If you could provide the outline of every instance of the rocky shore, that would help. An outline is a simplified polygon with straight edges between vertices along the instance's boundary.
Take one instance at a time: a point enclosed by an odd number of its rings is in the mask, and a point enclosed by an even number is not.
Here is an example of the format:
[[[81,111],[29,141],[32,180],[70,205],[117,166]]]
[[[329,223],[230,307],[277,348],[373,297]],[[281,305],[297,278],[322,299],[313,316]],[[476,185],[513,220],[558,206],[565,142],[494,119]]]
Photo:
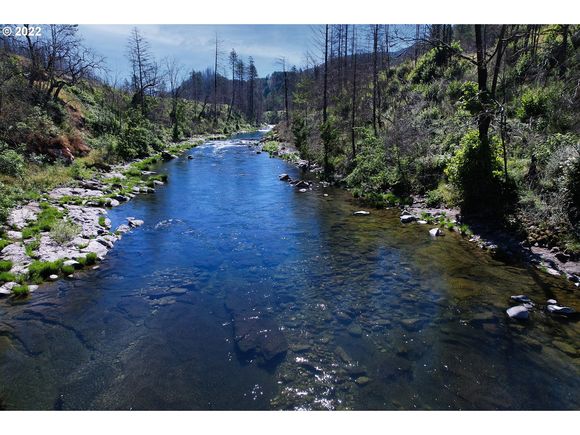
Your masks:
[[[4,234],[4,246],[0,251],[0,261],[4,266],[0,289],[0,296],[12,295],[17,296],[25,295],[36,290],[42,281],[52,281],[62,278],[73,279],[75,271],[86,266],[99,267],[95,263],[102,260],[124,234],[142,225],[143,221],[134,217],[127,217],[126,222],[113,229],[107,215],[107,208],[116,207],[138,195],[154,193],[156,188],[163,185],[167,178],[149,170],[149,164],[178,158],[177,154],[208,140],[223,138],[219,136],[197,136],[184,142],[172,146],[158,154],[122,165],[116,165],[97,171],[91,179],[75,181],[72,185],[59,187],[43,194],[40,199],[16,207],[10,213],[5,226],[0,228],[0,234]],[[57,217],[55,221],[75,230],[63,240],[56,232],[39,223],[47,210]]]
[[[480,248],[489,251],[491,255],[516,258],[540,270],[553,276],[560,276],[572,282],[576,287],[580,287],[580,261],[570,256],[556,247],[542,246],[538,243],[531,244],[526,240],[518,240],[516,236],[488,225],[484,222],[470,223],[469,227],[462,224],[459,208],[435,208],[426,206],[425,198],[418,196],[413,196],[413,203],[409,206],[401,206],[401,223],[426,225],[431,236],[436,237],[444,236],[446,230],[458,232]],[[282,142],[275,136],[265,136],[259,143],[259,151],[267,151],[271,156],[284,159],[294,164],[300,169],[319,175],[323,169],[319,166],[301,158],[297,149],[288,143]],[[313,183],[303,180],[291,180],[288,174],[281,174],[280,179],[291,183],[303,191],[307,189],[312,189]]]

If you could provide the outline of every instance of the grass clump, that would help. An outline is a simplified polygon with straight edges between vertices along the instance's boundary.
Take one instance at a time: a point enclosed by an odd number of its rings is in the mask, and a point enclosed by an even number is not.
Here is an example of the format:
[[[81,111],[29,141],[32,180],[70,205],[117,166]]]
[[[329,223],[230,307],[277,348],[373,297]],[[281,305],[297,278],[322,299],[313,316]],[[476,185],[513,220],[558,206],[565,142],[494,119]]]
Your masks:
[[[8,260],[4,260],[0,261],[0,272],[9,272],[11,269],[13,265],[12,261]]]
[[[16,281],[16,276],[13,274],[9,272],[5,271],[6,272],[0,272],[0,282],[12,282]]]
[[[40,247],[40,240],[38,235],[33,241],[28,242],[25,246],[25,252],[29,257],[33,257],[34,256],[34,252]]]
[[[33,224],[27,227],[22,230],[22,239],[29,239],[43,231],[50,231],[57,221],[62,218],[62,213],[57,209],[45,203],[41,203],[41,211],[38,215],[37,221]]]
[[[24,297],[29,295],[30,291],[28,285],[24,284],[12,287],[12,294],[16,297]]]
[[[70,275],[74,273],[75,269],[74,266],[70,265],[63,265],[61,268],[62,273],[66,275]]]
[[[63,264],[63,260],[55,260],[57,261],[50,262],[36,261],[32,263],[29,267],[28,277],[31,281],[36,282],[41,282],[47,279],[51,275],[58,275],[61,270]]]
[[[0,239],[0,251],[12,243],[11,241],[4,239]]]
[[[106,218],[103,216],[99,216],[98,220],[98,224],[103,227],[107,226],[106,225]]]
[[[97,254],[92,252],[88,253],[83,259],[82,257],[77,260],[82,266],[88,266],[96,264],[97,258]]]
[[[80,226],[72,222],[65,220],[58,220],[52,227],[50,234],[51,238],[57,242],[57,243],[62,244],[69,242],[75,238],[79,234],[81,230]]]

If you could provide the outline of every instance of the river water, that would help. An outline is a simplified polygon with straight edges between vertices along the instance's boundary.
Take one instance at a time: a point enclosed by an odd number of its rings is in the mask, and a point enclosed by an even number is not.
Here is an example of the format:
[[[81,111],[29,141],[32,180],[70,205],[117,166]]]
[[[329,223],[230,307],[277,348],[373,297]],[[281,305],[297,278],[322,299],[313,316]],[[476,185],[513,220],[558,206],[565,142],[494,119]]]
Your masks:
[[[204,144],[155,169],[169,175],[169,182],[153,195],[142,195],[108,213],[115,226],[130,216],[145,220],[145,225],[125,235],[97,270],[80,271],[73,280],[46,284],[25,301],[0,300],[0,401],[6,409],[580,409],[580,323],[552,318],[540,309],[548,297],[575,307],[577,290],[565,281],[525,267],[496,260],[453,233],[432,240],[425,225],[402,225],[395,210],[372,211],[370,216],[352,215],[361,207],[346,191],[318,186],[304,193],[277,178],[282,171],[298,179],[299,170],[281,160],[270,158],[238,140],[258,137],[250,134],[227,141]],[[258,352],[243,353],[235,342],[236,314],[254,312],[257,326],[277,330],[290,347],[286,353],[269,360]],[[505,316],[510,294],[527,293],[539,306],[526,324],[509,321]]]

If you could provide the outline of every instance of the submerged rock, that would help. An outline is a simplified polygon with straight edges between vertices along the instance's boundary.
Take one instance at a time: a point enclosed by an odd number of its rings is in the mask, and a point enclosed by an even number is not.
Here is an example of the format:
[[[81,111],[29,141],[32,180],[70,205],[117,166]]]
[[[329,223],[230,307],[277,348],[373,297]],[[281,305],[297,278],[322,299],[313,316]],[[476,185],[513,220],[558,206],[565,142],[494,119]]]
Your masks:
[[[565,306],[560,306],[556,304],[551,304],[546,307],[546,310],[550,313],[560,315],[570,315],[575,313],[576,312],[573,308]]]
[[[355,381],[357,385],[362,386],[367,385],[370,381],[370,379],[369,378],[365,376],[360,376],[362,377],[358,377]]]
[[[370,212],[362,210],[358,211],[355,211],[353,214],[357,216],[365,216],[370,215]]]
[[[507,309],[506,312],[509,317],[513,319],[523,320],[527,320],[529,317],[529,313],[528,309],[524,306],[523,305],[519,305]]]
[[[236,344],[242,353],[254,353],[263,357],[265,361],[269,361],[282,354],[286,353],[288,349],[288,344],[284,335],[273,321],[269,319],[247,313],[242,313],[233,316],[234,328],[234,335]]]
[[[530,298],[527,296],[522,294],[520,295],[513,295],[509,298],[512,300],[521,303],[530,303],[532,302]]]
[[[284,173],[280,175],[279,176],[279,180],[282,181],[291,181],[291,179],[289,175],[285,173]]]

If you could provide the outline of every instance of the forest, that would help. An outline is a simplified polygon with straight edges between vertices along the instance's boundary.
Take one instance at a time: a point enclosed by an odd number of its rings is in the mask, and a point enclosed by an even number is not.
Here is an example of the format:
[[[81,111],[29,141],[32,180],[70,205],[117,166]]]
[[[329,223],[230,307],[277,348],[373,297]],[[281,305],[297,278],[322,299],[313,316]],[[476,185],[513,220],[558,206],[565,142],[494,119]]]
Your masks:
[[[353,194],[377,207],[408,204],[416,195],[424,197],[428,206],[461,207],[462,214],[494,222],[541,246],[558,246],[572,258],[580,254],[580,166],[579,121],[580,83],[579,68],[580,27],[576,25],[328,25],[311,28],[315,42],[305,50],[305,65],[291,67],[283,56],[279,57],[279,71],[261,79],[252,58],[244,59],[233,49],[226,51],[216,34],[213,65],[202,71],[186,71],[178,59],[156,59],[144,35],[136,28],[127,36],[126,59],[131,66],[131,77],[122,79],[107,73],[107,60],[84,44],[75,25],[51,25],[43,38],[1,37],[0,61],[0,219],[5,219],[9,208],[19,201],[36,198],[44,190],[81,178],[95,166],[145,157],[171,143],[205,132],[227,133],[256,127],[262,123],[277,124],[275,139],[297,149],[302,157],[321,167],[321,178],[349,187]]]

